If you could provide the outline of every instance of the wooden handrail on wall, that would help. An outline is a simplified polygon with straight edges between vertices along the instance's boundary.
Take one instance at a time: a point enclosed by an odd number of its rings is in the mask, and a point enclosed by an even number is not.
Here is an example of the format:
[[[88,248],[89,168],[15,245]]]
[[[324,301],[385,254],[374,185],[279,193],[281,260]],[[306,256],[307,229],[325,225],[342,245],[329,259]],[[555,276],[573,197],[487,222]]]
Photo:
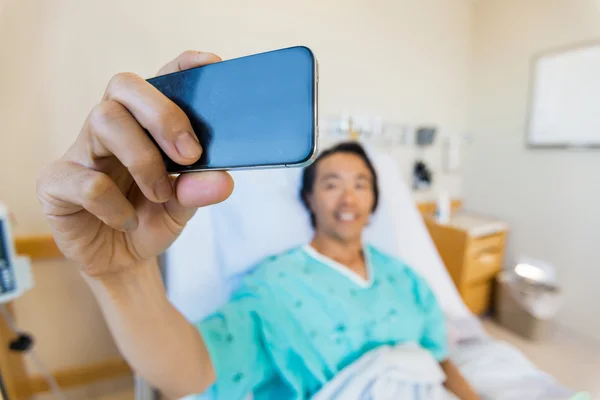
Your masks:
[[[90,364],[80,365],[64,369],[52,371],[52,375],[61,389],[64,390],[97,382],[110,379],[115,379],[132,376],[133,372],[127,363],[121,357],[116,357]],[[26,382],[21,381],[17,386],[18,397],[14,397],[14,399],[24,399],[33,395],[44,393],[50,391],[50,387],[44,376],[30,376]]]
[[[55,242],[51,234],[42,234],[40,235],[21,236],[15,238],[15,246],[17,254],[29,256],[31,260],[48,259],[60,259],[64,257]]]
[[[1,341],[0,356],[0,369],[10,371],[5,377],[6,385],[12,399],[28,399],[34,395],[48,391],[49,387],[41,376],[27,376],[23,360],[20,355],[7,352],[7,342],[12,337],[12,333],[0,320],[0,337]],[[130,368],[124,360],[119,357],[93,364],[83,365],[60,371],[52,371],[54,377],[62,388],[66,388],[94,383],[101,380],[131,376],[132,372]],[[54,259],[60,259],[64,257],[50,234],[43,235],[25,236],[17,237],[15,243],[17,254],[30,256],[31,260]],[[436,209],[436,202],[421,202],[416,205],[423,216],[430,216],[434,214]],[[463,204],[461,200],[453,200],[451,206],[453,212],[459,210]]]

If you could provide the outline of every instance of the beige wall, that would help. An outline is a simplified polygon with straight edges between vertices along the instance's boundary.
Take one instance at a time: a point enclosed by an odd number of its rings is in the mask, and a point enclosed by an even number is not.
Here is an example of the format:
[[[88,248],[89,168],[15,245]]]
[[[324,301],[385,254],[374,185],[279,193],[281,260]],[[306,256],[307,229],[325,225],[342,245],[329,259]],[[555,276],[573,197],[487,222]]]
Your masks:
[[[15,301],[15,311],[19,326],[26,331],[33,333],[36,339],[36,349],[40,358],[52,369],[62,369],[84,364],[103,361],[119,354],[95,300],[87,285],[83,282],[76,266],[62,261],[44,261],[34,263],[35,279],[35,288]],[[30,358],[26,358],[28,367],[31,372],[40,372]]]
[[[216,52],[227,58],[303,43],[313,48],[319,58],[321,69],[321,110],[323,114],[335,114],[345,110],[376,113],[389,120],[407,123],[435,123],[445,135],[463,132],[467,125],[468,84],[470,55],[470,0],[321,0],[292,1],[270,0],[239,1],[195,0],[168,1],[114,0],[94,1],[68,0],[5,0],[0,16],[0,55],[0,199],[14,211],[19,223],[15,230],[22,234],[47,231],[47,227],[40,214],[35,194],[35,177],[40,167],[63,152],[76,135],[87,113],[99,100],[109,78],[118,71],[133,71],[149,78],[165,62],[186,49],[199,49]],[[71,365],[82,358],[97,359],[100,353],[112,354],[115,350],[92,300],[70,265],[37,265],[38,288],[19,301],[22,322],[36,334],[43,358],[53,367]],[[439,164],[439,147],[424,155]],[[74,351],[65,352],[65,338],[76,345]],[[404,166],[414,154],[400,153]],[[80,328],[66,329],[70,323]],[[454,176],[453,187],[459,187]]]
[[[39,212],[35,195],[34,178],[40,166],[61,154],[76,135],[87,113],[99,100],[109,78],[118,71],[133,71],[149,78],[164,63],[186,49],[200,49],[219,53],[224,59],[296,44],[306,44],[315,50],[321,65],[321,110],[323,114],[338,113],[346,109],[380,114],[386,119],[409,123],[436,123],[446,133],[461,133],[466,128],[468,71],[470,44],[470,0],[361,0],[291,1],[269,0],[247,1],[187,0],[175,2],[130,0],[81,1],[77,0],[6,0],[0,20],[0,46],[3,61],[0,65],[0,130],[2,137],[0,153],[0,187],[4,188],[0,197],[16,214],[19,221],[17,233],[44,232],[48,229]]]
[[[521,254],[546,260],[557,265],[564,286],[565,303],[558,320],[566,326],[600,340],[600,319],[595,305],[599,303],[600,261],[597,244],[600,237],[600,178],[600,155],[599,151],[527,150],[524,145],[530,62],[535,53],[600,37],[600,0],[480,0],[474,8],[471,126],[476,141],[469,149],[465,165],[464,192],[468,208],[497,215],[508,220],[511,226],[510,257]]]

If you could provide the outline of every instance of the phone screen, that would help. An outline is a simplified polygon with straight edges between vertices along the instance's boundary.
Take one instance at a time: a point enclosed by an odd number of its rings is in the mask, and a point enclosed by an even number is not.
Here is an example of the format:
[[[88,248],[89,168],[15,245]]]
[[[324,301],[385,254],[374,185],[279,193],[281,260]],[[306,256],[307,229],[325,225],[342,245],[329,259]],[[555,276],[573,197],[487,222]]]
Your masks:
[[[175,163],[163,153],[168,172],[204,169],[220,169],[300,165],[310,160],[316,150],[316,111],[315,58],[307,47],[294,47],[235,59],[153,78],[148,81],[178,105],[187,114],[204,150],[203,155],[197,163],[189,166],[182,166]]]

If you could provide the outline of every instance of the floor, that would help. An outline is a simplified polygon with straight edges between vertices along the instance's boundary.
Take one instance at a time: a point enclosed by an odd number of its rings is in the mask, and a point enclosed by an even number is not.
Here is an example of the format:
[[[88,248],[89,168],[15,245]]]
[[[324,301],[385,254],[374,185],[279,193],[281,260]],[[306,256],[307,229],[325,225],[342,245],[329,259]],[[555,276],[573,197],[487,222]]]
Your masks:
[[[501,327],[492,320],[483,320],[484,327],[493,337],[510,343],[518,348],[541,369],[556,377],[562,384],[580,391],[587,391],[592,394],[592,398],[600,398],[600,344],[573,334],[555,329],[546,340],[538,342],[532,342],[522,338]],[[132,379],[122,379],[115,381],[105,382],[70,391],[66,393],[68,400],[134,400],[134,385]],[[54,400],[54,396],[49,395],[39,396],[35,400]]]
[[[483,325],[490,335],[513,345],[520,349],[526,356],[540,368],[558,379],[562,384],[575,390],[589,392],[593,399],[600,398],[600,343],[561,328],[556,328],[551,331],[546,339],[539,342],[533,342],[525,339],[503,328],[491,320],[484,320]]]

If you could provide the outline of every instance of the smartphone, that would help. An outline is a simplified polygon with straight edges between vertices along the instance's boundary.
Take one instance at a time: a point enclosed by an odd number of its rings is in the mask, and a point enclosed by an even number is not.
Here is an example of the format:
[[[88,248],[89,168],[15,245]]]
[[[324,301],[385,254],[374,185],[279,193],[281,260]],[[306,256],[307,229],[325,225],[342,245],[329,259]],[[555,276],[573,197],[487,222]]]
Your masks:
[[[298,46],[238,58],[152,78],[148,81],[175,103],[186,113],[204,150],[202,156],[196,163],[186,166],[175,163],[163,151],[163,158],[169,173],[179,173],[196,171],[307,166],[317,155],[318,127],[318,63],[312,51],[308,47]]]

